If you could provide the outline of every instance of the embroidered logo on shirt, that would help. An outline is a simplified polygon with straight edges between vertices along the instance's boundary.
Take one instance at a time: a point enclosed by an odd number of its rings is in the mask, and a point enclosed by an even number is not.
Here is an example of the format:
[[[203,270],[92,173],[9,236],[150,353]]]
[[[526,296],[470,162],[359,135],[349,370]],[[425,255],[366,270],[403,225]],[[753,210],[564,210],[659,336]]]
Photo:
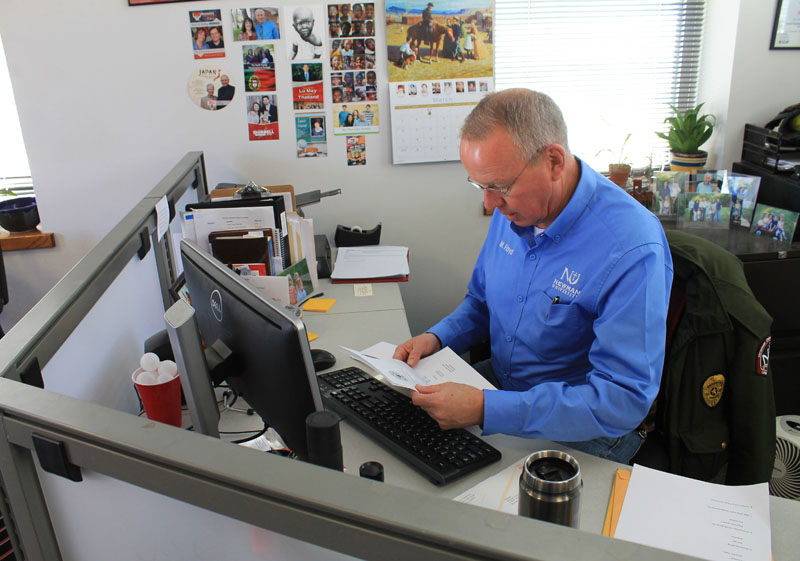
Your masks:
[[[579,281],[582,274],[575,271],[570,271],[568,267],[565,267],[561,275],[560,279],[554,279],[552,286],[554,289],[568,296],[572,299],[574,299],[582,292],[574,287]]]
[[[510,245],[503,241],[500,241],[499,247],[505,251],[509,256],[513,255],[513,254],[515,250],[509,246]]]
[[[770,348],[771,344],[771,337],[767,337],[763,342],[760,348],[757,356],[756,373],[763,376],[767,376],[768,372]]]
[[[725,382],[725,378],[723,374],[717,374],[709,377],[704,381],[702,390],[703,400],[709,407],[713,407],[717,405],[721,399],[723,393]]]

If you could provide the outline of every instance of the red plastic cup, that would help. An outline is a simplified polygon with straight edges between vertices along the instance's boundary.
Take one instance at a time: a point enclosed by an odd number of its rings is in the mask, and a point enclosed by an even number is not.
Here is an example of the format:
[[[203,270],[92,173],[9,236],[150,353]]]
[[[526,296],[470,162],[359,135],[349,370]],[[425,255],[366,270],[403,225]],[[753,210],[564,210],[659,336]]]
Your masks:
[[[136,380],[137,375],[143,370],[139,368],[131,374],[133,382],[142,402],[147,418],[178,427],[182,427],[181,398],[181,392],[180,379],[178,375],[169,381],[160,384],[152,385],[139,384]]]

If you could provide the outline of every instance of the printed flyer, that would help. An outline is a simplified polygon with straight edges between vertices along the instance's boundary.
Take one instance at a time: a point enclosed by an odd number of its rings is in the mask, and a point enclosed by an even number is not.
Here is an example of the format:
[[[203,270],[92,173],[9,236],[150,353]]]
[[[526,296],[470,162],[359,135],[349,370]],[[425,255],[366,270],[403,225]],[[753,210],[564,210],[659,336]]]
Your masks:
[[[280,39],[280,33],[279,10],[277,7],[259,7],[255,8],[242,8],[231,10],[231,17],[233,28],[233,41],[255,41]]]
[[[269,140],[275,140],[279,139],[277,100],[275,95],[249,95],[246,97],[247,107],[247,117],[249,136],[250,141]]]
[[[366,143],[364,135],[360,135],[356,136],[346,136],[347,156],[347,165],[350,166],[366,165]]]
[[[192,43],[195,59],[202,59],[224,57],[225,55],[222,23],[221,18],[221,10],[197,10],[189,12],[190,25],[190,29],[192,37]]]
[[[264,91],[271,92],[276,90],[275,62],[272,53],[275,47],[271,44],[258,45],[260,46],[248,45],[242,46],[242,51],[245,86],[247,92],[260,92]]]
[[[221,66],[208,65],[199,68],[191,74],[188,83],[189,96],[196,105],[207,111],[216,111],[224,109],[233,100],[235,93],[235,87],[231,82],[230,77]]]
[[[324,109],[323,82],[323,78],[322,63],[292,63],[292,81],[294,110],[319,110]]]
[[[325,51],[324,36],[325,26],[324,14],[322,5],[315,5],[311,6],[299,6],[289,7],[284,10],[285,25],[288,30],[287,35],[288,40],[286,50],[288,58],[294,62],[313,62],[323,58]]]
[[[326,119],[324,114],[304,114],[295,116],[295,123],[297,139],[297,157],[301,158],[327,156],[327,144]]]

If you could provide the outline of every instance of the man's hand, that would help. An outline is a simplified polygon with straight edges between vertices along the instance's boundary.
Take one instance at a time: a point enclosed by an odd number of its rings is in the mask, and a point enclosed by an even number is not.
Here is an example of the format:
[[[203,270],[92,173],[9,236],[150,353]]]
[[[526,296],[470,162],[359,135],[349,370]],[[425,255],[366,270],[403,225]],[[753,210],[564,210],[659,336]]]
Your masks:
[[[392,358],[404,361],[412,368],[417,365],[420,359],[430,355],[441,350],[441,344],[438,338],[431,333],[425,333],[408,340],[397,347]]]
[[[465,427],[482,424],[484,407],[483,391],[467,385],[451,382],[447,382],[442,384],[427,386],[416,385],[417,392],[412,392],[412,402],[427,412],[439,425],[444,430]]]

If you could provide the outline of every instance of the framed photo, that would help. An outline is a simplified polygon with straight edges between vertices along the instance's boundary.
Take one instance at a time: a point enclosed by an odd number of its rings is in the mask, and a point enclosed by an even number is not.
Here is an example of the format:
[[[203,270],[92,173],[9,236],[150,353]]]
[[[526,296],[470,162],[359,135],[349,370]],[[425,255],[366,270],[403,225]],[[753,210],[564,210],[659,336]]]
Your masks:
[[[771,38],[770,50],[793,49],[800,49],[800,0],[778,0]]]
[[[750,232],[756,235],[769,237],[776,240],[790,243],[793,239],[798,220],[799,213],[762,204],[757,204],[753,221],[750,228]]]
[[[173,302],[177,302],[180,299],[184,299],[187,303],[191,304],[185,279],[184,273],[181,273],[172,286],[169,287],[168,291]]]

